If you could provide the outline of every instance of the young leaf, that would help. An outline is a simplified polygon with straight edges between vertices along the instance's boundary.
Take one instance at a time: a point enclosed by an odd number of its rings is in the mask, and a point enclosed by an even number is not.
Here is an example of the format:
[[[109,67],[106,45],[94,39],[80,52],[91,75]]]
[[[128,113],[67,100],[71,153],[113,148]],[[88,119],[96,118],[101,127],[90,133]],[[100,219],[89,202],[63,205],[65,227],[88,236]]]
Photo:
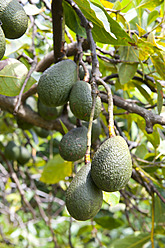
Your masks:
[[[45,166],[40,179],[43,182],[49,184],[53,184],[57,183],[61,180],[62,180],[66,179],[64,178],[71,175],[72,171],[72,162],[64,161],[59,154],[55,156],[54,157],[54,158],[48,161],[46,165]]]
[[[151,60],[157,72],[161,77],[164,81],[165,79],[165,63],[159,56],[153,55],[151,56]]]
[[[61,119],[59,119],[60,122],[65,134],[69,131],[68,130],[64,123],[63,123]]]
[[[21,89],[28,72],[28,70],[24,64],[17,60],[12,58],[11,58],[4,60],[0,61],[0,94],[12,97],[18,95]],[[30,78],[28,81],[24,91],[25,93],[36,81],[32,78]]]

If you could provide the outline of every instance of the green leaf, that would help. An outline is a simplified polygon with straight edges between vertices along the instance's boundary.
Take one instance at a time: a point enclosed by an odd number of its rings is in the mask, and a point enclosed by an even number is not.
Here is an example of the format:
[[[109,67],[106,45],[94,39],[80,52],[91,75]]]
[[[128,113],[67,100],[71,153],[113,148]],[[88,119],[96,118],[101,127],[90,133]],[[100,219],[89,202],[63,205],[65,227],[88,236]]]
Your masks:
[[[54,158],[48,161],[45,166],[40,179],[43,182],[49,184],[53,184],[57,183],[61,180],[62,180],[66,179],[64,178],[71,175],[72,171],[72,162],[64,161],[59,154],[55,156],[54,157]]]
[[[123,60],[130,63],[123,63],[119,66],[118,70],[119,74],[119,78],[120,82],[122,85],[128,82],[132,79],[136,72],[138,65],[138,54],[137,50],[134,49],[136,48],[129,46],[123,46],[119,48],[121,55],[121,60]]]
[[[125,223],[122,220],[114,218],[108,214],[107,214],[106,210],[105,213],[103,212],[102,211],[100,215],[100,211],[94,218],[94,221],[99,225],[104,228],[110,230],[117,228],[123,225]],[[103,213],[105,214],[102,214]]]
[[[85,28],[81,26],[81,23],[79,18],[76,13],[70,5],[65,1],[63,1],[63,7],[65,18],[65,24],[73,31],[77,34],[78,34],[83,37],[86,38],[86,32]]]
[[[64,123],[63,123],[61,119],[59,119],[60,122],[65,134],[69,131],[68,130]]]
[[[140,144],[142,145],[139,145],[136,149],[135,155],[140,158],[143,159],[144,159],[145,155],[148,154],[148,150],[145,144]]]
[[[163,89],[161,84],[157,81],[156,80],[157,92],[158,96],[157,97],[157,102],[158,114],[160,114],[162,109],[163,103]]]
[[[149,241],[151,236],[150,233],[146,233],[136,232],[134,234],[126,236],[125,238],[121,239],[119,239],[113,242],[109,247],[110,248],[122,248],[120,247],[125,248],[142,248],[144,244],[145,244]]]
[[[0,61],[0,94],[8,96],[14,96],[18,95],[21,89],[28,72],[28,70],[24,64],[17,60],[12,58],[11,58],[4,60]],[[28,81],[24,91],[25,93],[36,81],[31,77]]]
[[[165,221],[165,203],[162,202],[160,198],[156,195],[155,196],[155,200],[154,213],[155,223],[158,224],[162,224],[162,226],[164,225]],[[162,196],[163,197],[165,198],[165,189],[161,189],[160,187],[156,186],[157,189]]]
[[[165,79],[165,63],[159,56],[153,55],[151,56],[151,60],[157,72],[162,78],[164,81]]]
[[[159,16],[159,12],[156,10],[154,10],[150,12],[148,16],[147,23],[147,25],[149,25],[156,20]]]
[[[109,205],[113,207],[114,206],[118,204],[120,200],[120,192],[118,191],[114,192],[110,192],[112,193],[107,192],[103,192],[103,200],[109,204]]]
[[[144,8],[155,9],[155,7],[156,7],[163,3],[165,1],[161,0],[142,0],[140,4],[137,8],[142,7]]]
[[[116,41],[115,43],[119,45],[128,45],[132,43],[134,43],[134,42],[130,37],[124,30],[125,29],[122,29],[118,22],[113,19],[107,12],[104,8],[102,4],[98,1],[90,0],[90,2],[91,2],[96,6],[100,8],[105,15],[106,16],[108,23],[109,21],[110,30],[111,31],[109,31],[112,37],[115,37]]]
[[[93,3],[91,4],[86,0],[75,0],[76,3],[88,21],[92,22],[93,26],[92,30],[92,34],[95,41],[96,42],[118,45],[128,45],[128,42],[132,42],[132,40],[129,36],[120,26],[116,21],[112,19],[104,9],[101,4],[99,5],[97,0],[97,5],[94,1],[90,1]],[[101,20],[97,18],[98,15],[101,19]],[[109,23],[109,28],[108,25],[108,21]]]
[[[146,89],[141,86],[141,85],[136,82],[138,81],[133,80],[135,87],[140,91],[141,95],[145,98],[147,103],[150,103],[152,106],[153,102],[153,99],[152,99],[150,94],[148,93]]]
[[[124,63],[120,65],[118,71],[120,83],[123,85],[130,81],[133,77],[135,74],[137,70],[138,65],[137,63],[133,64]]]

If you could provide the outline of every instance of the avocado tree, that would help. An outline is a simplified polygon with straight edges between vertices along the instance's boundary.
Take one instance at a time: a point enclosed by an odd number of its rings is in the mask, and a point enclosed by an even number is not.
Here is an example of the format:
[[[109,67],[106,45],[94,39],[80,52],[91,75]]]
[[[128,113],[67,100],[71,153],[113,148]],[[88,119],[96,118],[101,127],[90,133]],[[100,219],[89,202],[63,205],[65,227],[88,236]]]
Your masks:
[[[40,247],[45,248],[60,247],[82,247],[135,248],[164,247],[165,239],[165,118],[164,109],[165,87],[165,59],[164,24],[165,10],[164,1],[142,0],[74,0],[2,0],[0,4],[0,157],[0,246],[4,248],[9,247]]]

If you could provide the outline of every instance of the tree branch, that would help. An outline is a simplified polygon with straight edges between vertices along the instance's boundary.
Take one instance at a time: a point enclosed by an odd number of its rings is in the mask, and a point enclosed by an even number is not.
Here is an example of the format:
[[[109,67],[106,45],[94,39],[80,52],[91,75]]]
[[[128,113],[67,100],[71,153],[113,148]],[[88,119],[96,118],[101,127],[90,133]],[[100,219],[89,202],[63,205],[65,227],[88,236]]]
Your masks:
[[[137,114],[141,116],[145,119],[146,123],[146,129],[147,133],[152,133],[153,131],[153,126],[156,124],[165,125],[165,117],[155,114],[150,110],[145,109],[133,103],[128,102],[128,101],[121,98],[115,95],[113,97],[114,105],[118,106],[119,107],[128,111],[128,112]],[[101,98],[103,102],[107,103],[107,96],[105,92],[102,92],[101,94]]]

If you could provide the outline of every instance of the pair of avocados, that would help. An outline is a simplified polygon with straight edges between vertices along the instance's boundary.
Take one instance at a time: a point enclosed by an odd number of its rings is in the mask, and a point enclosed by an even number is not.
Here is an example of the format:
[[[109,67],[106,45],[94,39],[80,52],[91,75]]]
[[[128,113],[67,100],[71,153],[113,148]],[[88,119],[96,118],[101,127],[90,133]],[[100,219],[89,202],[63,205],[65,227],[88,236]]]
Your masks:
[[[9,141],[5,148],[5,149],[4,153],[7,159],[12,160],[16,160],[20,163],[19,164],[23,165],[27,163],[30,160],[31,156],[30,152],[29,151],[26,147],[21,146],[17,146],[14,141]]]
[[[0,58],[1,60],[4,55],[6,47],[5,38],[12,39],[16,39],[20,37],[26,32],[28,25],[28,18],[22,6],[18,1],[19,0],[1,0],[0,3]]]

